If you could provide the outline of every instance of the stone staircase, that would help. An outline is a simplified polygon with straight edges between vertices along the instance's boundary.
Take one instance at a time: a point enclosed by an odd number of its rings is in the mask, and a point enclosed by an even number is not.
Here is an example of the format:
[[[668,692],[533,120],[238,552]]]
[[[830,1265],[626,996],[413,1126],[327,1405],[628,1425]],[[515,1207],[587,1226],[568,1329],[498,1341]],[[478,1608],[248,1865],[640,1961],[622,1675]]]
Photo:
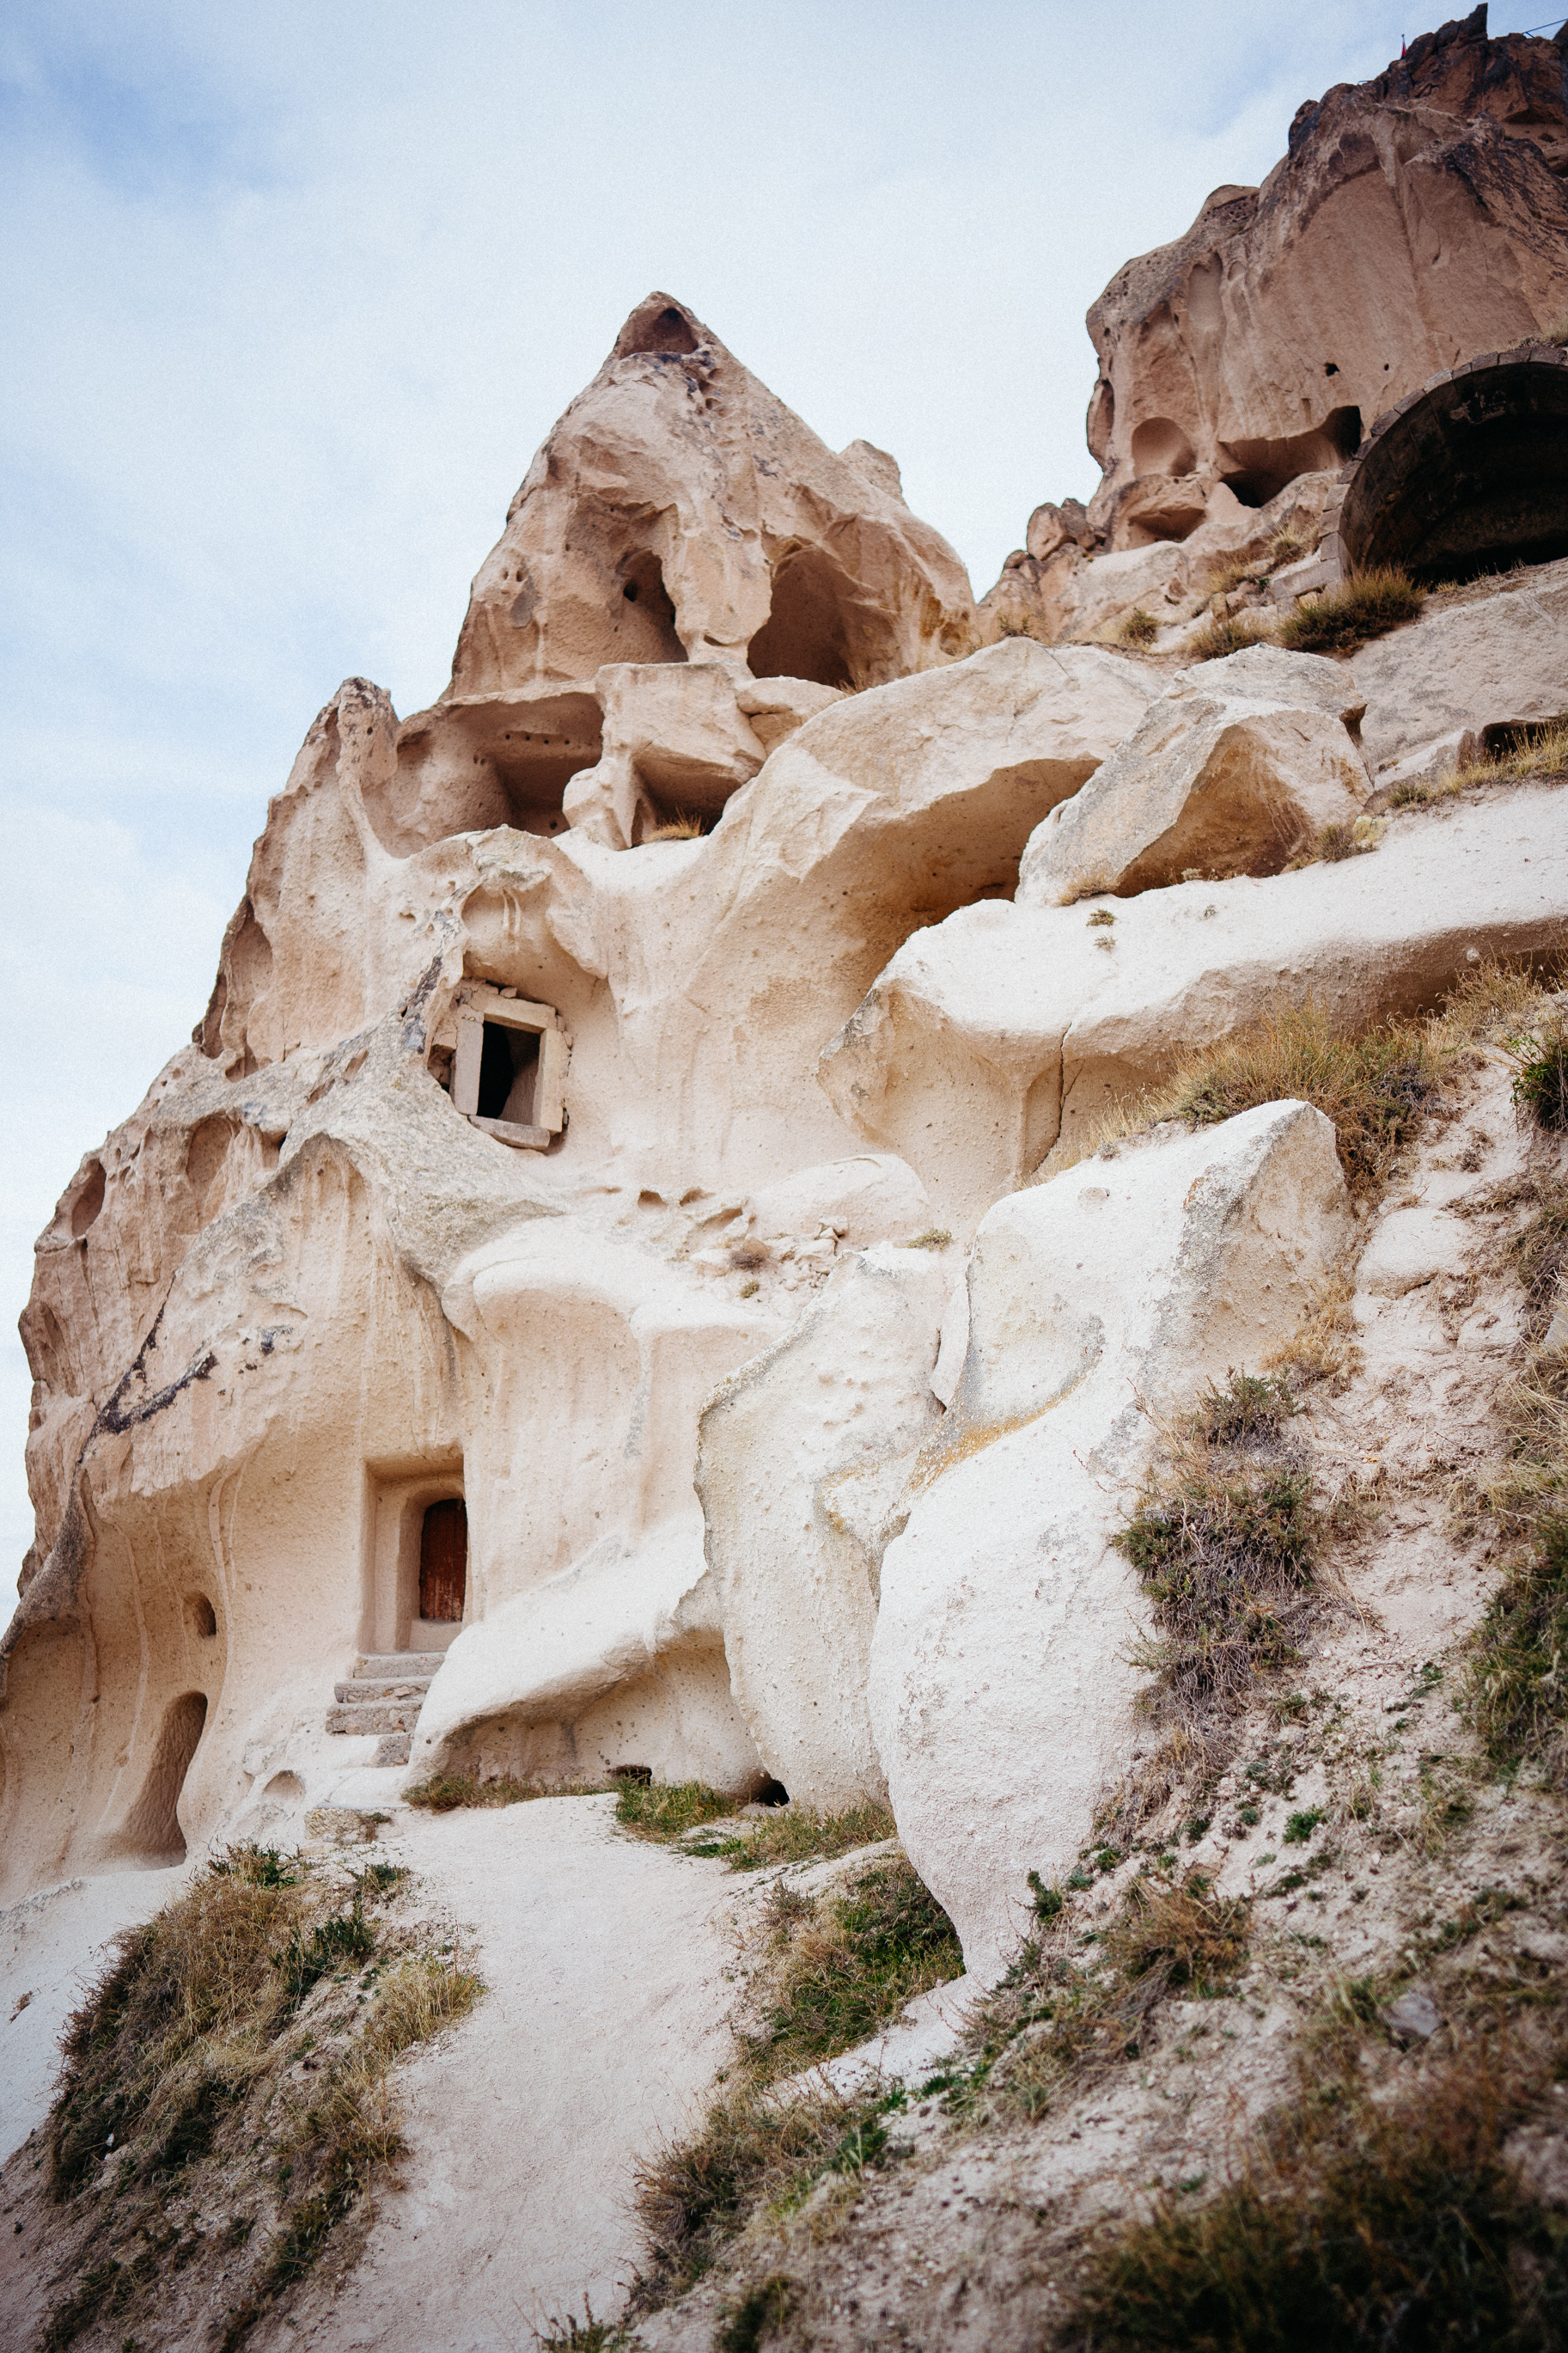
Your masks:
[[[326,1729],[329,1734],[379,1735],[374,1765],[393,1767],[409,1761],[412,1735],[431,1682],[444,1662],[444,1651],[361,1655],[352,1680],[336,1683],[333,1703],[327,1711]]]

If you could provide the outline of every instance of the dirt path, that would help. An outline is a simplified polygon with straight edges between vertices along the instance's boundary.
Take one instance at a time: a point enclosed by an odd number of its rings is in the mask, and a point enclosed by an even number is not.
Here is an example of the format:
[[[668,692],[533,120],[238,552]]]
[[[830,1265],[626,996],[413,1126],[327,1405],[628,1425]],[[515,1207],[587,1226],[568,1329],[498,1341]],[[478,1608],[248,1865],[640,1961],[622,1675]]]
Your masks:
[[[400,2190],[384,2195],[363,2256],[333,2296],[310,2291],[286,2322],[257,2332],[252,2346],[310,2346],[316,2352],[531,2353],[535,2327],[591,2297],[595,2316],[616,2309],[634,2268],[636,2243],[630,2204],[634,2159],[680,2127],[705,2097],[728,2052],[730,1929],[738,1884],[721,1863],[683,1859],[616,1833],[610,1798],[574,1798],[430,1818],[399,1807],[376,1844],[377,1856],[406,1862],[420,1876],[420,1897],[442,1906],[463,1929],[489,1989],[472,2017],[398,2073],[408,2151]]]

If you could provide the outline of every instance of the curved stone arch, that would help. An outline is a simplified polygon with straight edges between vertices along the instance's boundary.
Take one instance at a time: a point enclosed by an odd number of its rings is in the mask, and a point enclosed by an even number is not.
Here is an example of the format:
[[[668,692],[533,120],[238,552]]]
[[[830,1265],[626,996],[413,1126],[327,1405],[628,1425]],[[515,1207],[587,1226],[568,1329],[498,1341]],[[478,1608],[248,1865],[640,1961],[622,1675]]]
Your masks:
[[[1417,391],[1374,420],[1355,455],[1342,470],[1325,512],[1321,556],[1325,587],[1378,565],[1397,564],[1426,579],[1471,575],[1497,563],[1545,561],[1568,553],[1568,353],[1551,344],[1526,344],[1510,352],[1481,354],[1431,377]]]

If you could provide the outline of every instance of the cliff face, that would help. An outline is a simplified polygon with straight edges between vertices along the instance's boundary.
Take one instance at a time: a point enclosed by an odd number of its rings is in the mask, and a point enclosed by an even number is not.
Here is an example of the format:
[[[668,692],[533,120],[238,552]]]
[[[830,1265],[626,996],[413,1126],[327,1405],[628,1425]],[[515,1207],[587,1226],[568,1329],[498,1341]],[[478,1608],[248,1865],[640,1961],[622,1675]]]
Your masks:
[[[1376,416],[1459,360],[1546,333],[1568,317],[1568,112],[1563,93],[1568,39],[1488,38],[1484,8],[1411,44],[1408,55],[1368,84],[1338,86],[1295,115],[1287,153],[1260,188],[1219,187],[1184,237],[1124,265],[1087,316],[1100,367],[1087,421],[1089,445],[1106,473],[1089,513],[1117,549],[1186,535],[1223,482],[1247,506],[1259,507],[1299,474],[1339,465]]]

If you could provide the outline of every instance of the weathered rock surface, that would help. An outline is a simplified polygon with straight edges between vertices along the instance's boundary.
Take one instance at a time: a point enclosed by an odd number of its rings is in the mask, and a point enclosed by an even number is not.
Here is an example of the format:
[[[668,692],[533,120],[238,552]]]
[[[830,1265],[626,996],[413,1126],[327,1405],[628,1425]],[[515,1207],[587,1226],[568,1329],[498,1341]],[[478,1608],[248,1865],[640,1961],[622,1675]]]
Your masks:
[[[1399,764],[1426,765],[1411,755],[1435,753],[1436,746],[1468,733],[1484,740],[1488,729],[1568,717],[1568,562],[1560,561],[1522,576],[1517,585],[1456,606],[1434,598],[1419,619],[1362,648],[1352,659],[1356,684],[1367,705],[1361,735],[1376,782]]]
[[[820,1298],[781,1341],[731,1377],[704,1410],[697,1478],[732,1688],[764,1767],[794,1797],[829,1810],[885,1792],[864,1701],[883,1550],[907,1512],[906,1488],[917,1456],[942,1418],[929,1382],[952,1276],[936,1252],[880,1245],[836,1271]]]
[[[1524,788],[1488,803],[1398,818],[1372,854],[1259,880],[1173,885],[1117,904],[1112,925],[1093,925],[1083,908],[974,907],[910,939],[821,1059],[822,1084],[865,1138],[910,1160],[943,1219],[968,1233],[991,1201],[1040,1167],[1070,1160],[1114,1098],[1152,1083],[1184,1049],[1205,1044],[1249,1023],[1275,999],[1317,997],[1337,1024],[1354,1030],[1385,1014],[1432,1005],[1476,955],[1542,956],[1568,943],[1568,897],[1563,882],[1563,797],[1560,787]]]
[[[679,302],[656,292],[628,317],[601,373],[566,411],[536,457],[509,513],[507,530],[477,576],[453,666],[452,694],[498,693],[527,682],[589,680],[605,664],[721,660],[742,675],[795,677],[835,687],[878,684],[965,651],[972,603],[966,577],[950,547],[906,508],[895,460],[860,441],[836,457]]]
[[[1568,311],[1568,201],[1560,174],[1568,149],[1561,43],[1513,35],[1489,41],[1486,7],[1411,43],[1409,54],[1366,85],[1341,85],[1297,111],[1286,156],[1259,188],[1217,188],[1184,237],[1124,265],[1088,314],[1101,370],[1089,411],[1089,441],[1106,475],[1089,513],[1115,548],[1192,529],[1218,483],[1259,505],[1295,476],[1347,458],[1373,417],[1459,360],[1542,335]],[[1169,505],[1180,482],[1191,487],[1180,514],[1150,508],[1152,478]]]
[[[1000,1975],[1029,1920],[1026,1873],[1065,1875],[1090,1834],[1096,1800],[1138,1746],[1131,1702],[1142,1676],[1131,1654],[1144,1620],[1135,1577],[1109,1538],[1124,1519],[1159,1417],[1173,1413],[1205,1378],[1259,1363],[1291,1334],[1349,1229],[1349,1208],[1330,1122],[1305,1104],[1282,1103],[1108,1164],[1096,1161],[994,1208],[982,1222],[970,1262],[967,1353],[946,1436],[910,1501],[908,1526],[885,1552],[868,1691],[872,1726],[905,1847],[961,1933],[967,1971],[984,1979]]]
[[[1178,673],[1132,733],[1079,793],[1051,812],[1032,838],[1020,864],[1019,905],[1065,904],[1098,891],[1130,896],[1192,876],[1215,879],[1276,873],[1324,827],[1353,821],[1367,795],[1366,769],[1353,733],[1363,708],[1349,670],[1330,660],[1259,647]]]

